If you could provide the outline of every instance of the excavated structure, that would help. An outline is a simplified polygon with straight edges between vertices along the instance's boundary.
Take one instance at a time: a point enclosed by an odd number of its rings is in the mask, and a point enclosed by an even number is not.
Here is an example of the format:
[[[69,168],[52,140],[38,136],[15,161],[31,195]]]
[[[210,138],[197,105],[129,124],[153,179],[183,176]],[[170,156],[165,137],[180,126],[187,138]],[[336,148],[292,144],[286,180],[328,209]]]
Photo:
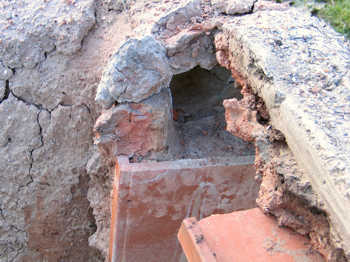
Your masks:
[[[261,210],[276,217],[278,223],[310,238],[313,247],[329,261],[348,261],[350,257],[350,140],[350,58],[349,43],[322,21],[298,9],[269,1],[201,0],[180,1],[48,0],[4,0],[0,5],[0,261],[116,261],[115,252],[124,252],[124,257],[133,250],[126,232],[124,251],[113,250],[118,220],[113,204],[124,199],[130,217],[143,200],[150,206],[147,217],[169,222],[166,218],[176,216],[176,223],[191,214],[200,218],[216,212],[226,212],[254,207],[254,198]],[[235,192],[224,187],[225,179],[212,183],[215,167],[225,171],[228,165],[238,169],[243,164],[248,180],[237,173],[232,180],[244,185],[250,202],[245,205],[234,205]],[[176,90],[184,79],[184,85],[202,86],[209,83],[201,94],[210,93],[207,99],[188,100],[185,112],[176,107],[182,103]],[[209,120],[218,130],[226,121],[227,129],[233,136],[202,128]],[[156,180],[164,170],[174,173],[178,180]],[[178,170],[180,164],[197,171],[185,178]],[[138,192],[127,185],[135,175],[140,177]],[[195,207],[188,214],[179,211],[192,198]],[[153,198],[148,200],[142,179],[149,180]],[[210,83],[221,83],[220,96],[210,92]],[[179,192],[176,198],[164,196],[167,189]],[[208,211],[198,204],[200,199],[208,201]],[[199,111],[203,104],[211,105],[212,111]],[[155,250],[164,248],[161,241],[152,243]],[[146,177],[140,175],[148,165],[152,167]],[[152,234],[139,229],[132,236]],[[149,246],[138,243],[140,255]],[[165,232],[173,237],[177,224],[170,223],[174,230]],[[238,199],[246,192],[237,187]],[[218,140],[227,144],[218,151]],[[171,184],[187,186],[186,192]],[[116,175],[125,173],[123,184]],[[122,166],[117,159],[128,159]],[[187,112],[190,105],[198,111]],[[157,206],[157,196],[161,201],[162,207]],[[226,112],[216,101],[222,101]],[[179,250],[178,261],[184,259]],[[230,76],[221,70],[226,67]],[[204,172],[207,180],[201,180]],[[256,180],[251,179],[254,172]]]

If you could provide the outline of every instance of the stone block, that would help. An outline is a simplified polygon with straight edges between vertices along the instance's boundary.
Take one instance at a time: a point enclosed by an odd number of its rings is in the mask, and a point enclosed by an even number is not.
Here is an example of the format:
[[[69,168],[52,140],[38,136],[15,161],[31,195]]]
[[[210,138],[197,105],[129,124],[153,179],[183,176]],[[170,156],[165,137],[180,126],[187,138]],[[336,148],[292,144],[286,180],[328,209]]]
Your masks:
[[[155,95],[141,103],[134,103],[122,104],[105,111],[98,119],[95,125],[96,137],[95,142],[105,155],[113,158],[117,155],[138,156],[143,156],[151,152],[157,152],[166,149],[169,135],[169,126],[172,121],[170,89],[165,89],[159,94]]]
[[[215,48],[212,41],[211,37],[204,32],[200,30],[183,30],[174,36],[166,40],[165,44],[167,49],[167,54],[169,58],[169,64],[173,73],[178,74],[188,71],[192,69],[198,65],[203,68],[209,70],[213,68],[217,63],[215,55]]]
[[[243,1],[239,0],[213,0],[212,3],[219,12],[229,15],[241,14],[245,14],[250,12],[253,10],[254,4],[257,0],[247,0]]]
[[[114,55],[110,61],[103,75],[97,91],[96,101],[106,108],[110,107],[114,101],[123,102],[139,102],[155,94],[160,92],[163,87],[168,87],[172,76],[166,55],[166,49],[156,40],[150,36],[139,39],[131,39],[125,42],[123,46]]]
[[[201,15],[201,0],[187,0],[182,2],[179,6],[175,8],[166,14],[157,21],[155,23],[152,28],[151,32],[154,34],[159,36],[163,38],[173,34],[178,30],[178,28],[183,26],[188,23],[190,23],[192,19]]]

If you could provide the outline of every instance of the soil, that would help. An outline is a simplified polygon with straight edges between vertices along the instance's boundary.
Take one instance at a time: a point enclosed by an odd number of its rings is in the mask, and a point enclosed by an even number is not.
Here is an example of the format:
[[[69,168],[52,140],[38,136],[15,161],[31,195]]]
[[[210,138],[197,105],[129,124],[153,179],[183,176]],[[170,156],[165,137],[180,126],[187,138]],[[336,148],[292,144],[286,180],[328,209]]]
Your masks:
[[[254,155],[254,146],[250,143],[244,141],[226,131],[225,111],[222,104],[224,99],[235,97],[241,98],[240,90],[236,85],[229,71],[218,66],[209,71],[198,67],[188,72],[175,76],[171,83],[171,88],[173,96],[173,110],[175,127],[179,136],[179,142],[181,149],[176,156],[177,159],[186,158],[194,159],[216,157],[227,157],[249,155]]]

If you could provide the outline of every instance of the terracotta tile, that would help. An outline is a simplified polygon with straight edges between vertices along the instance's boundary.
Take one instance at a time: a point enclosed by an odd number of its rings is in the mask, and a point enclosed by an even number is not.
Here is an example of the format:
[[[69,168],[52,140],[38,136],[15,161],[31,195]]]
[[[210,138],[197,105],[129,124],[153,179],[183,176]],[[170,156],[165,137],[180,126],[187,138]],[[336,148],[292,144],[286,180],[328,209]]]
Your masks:
[[[188,261],[193,262],[216,262],[216,255],[212,251],[208,245],[200,228],[195,218],[188,218],[183,221],[180,228],[178,235],[179,242],[180,242]]]
[[[198,229],[203,235],[203,239],[212,253],[216,254],[216,261],[223,262],[241,261],[264,262],[281,262],[324,262],[324,260],[318,253],[311,251],[308,239],[295,233],[288,229],[278,227],[274,218],[265,215],[257,208],[248,210],[233,212],[233,213],[221,215],[213,215],[199,221],[197,225]],[[187,255],[189,247],[189,243],[180,240]],[[210,257],[199,261],[211,261]],[[185,220],[183,225],[189,222]]]
[[[208,216],[217,213],[225,213],[241,209],[254,207],[259,185],[254,181],[255,171],[252,157],[226,160],[220,159],[208,160],[204,159],[190,160],[181,160],[161,162],[133,163],[127,163],[120,161],[119,166],[116,170],[115,193],[113,202],[114,210],[112,225],[112,241],[110,249],[113,254],[113,262],[127,261],[168,262],[178,262],[183,255],[181,247],[177,240],[177,233],[183,219],[191,216],[199,218]]]

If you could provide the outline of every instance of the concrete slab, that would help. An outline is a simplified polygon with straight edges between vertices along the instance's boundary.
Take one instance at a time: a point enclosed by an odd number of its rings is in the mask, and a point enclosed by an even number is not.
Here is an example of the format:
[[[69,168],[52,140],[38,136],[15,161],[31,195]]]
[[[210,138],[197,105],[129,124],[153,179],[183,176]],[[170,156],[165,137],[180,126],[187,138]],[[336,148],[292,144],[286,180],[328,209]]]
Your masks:
[[[280,228],[272,217],[264,215],[258,208],[241,211],[220,215],[213,215],[197,222],[195,218],[188,218],[183,221],[178,236],[180,242],[184,250],[189,262],[209,262],[213,261],[224,262],[241,261],[268,262],[296,262],[300,261],[307,262],[325,262],[322,256],[310,249],[310,244],[307,238],[301,236],[285,228]]]
[[[242,76],[252,88],[257,95],[263,98],[270,116],[272,126],[282,132],[299,165],[305,170],[312,184],[313,189],[321,196],[324,202],[324,209],[329,215],[334,243],[345,250],[347,257],[350,258],[350,146],[350,99],[350,57],[349,44],[344,38],[318,19],[296,9],[290,8],[286,10],[261,11],[248,15],[233,18],[230,22],[223,25],[222,30],[227,39],[229,62],[225,62]]]
[[[185,261],[182,254],[182,250],[176,239],[176,235],[183,219],[187,217],[196,217],[200,219],[215,213],[224,213],[251,208],[256,206],[255,200],[257,196],[259,185],[254,179],[255,171],[253,164],[254,158],[253,156],[228,159],[224,158],[213,159],[181,160],[161,162],[135,163],[130,163],[125,159],[119,158],[116,171],[113,207],[111,239],[111,262],[132,261],[144,261],[153,262],[166,261],[172,262]]]

